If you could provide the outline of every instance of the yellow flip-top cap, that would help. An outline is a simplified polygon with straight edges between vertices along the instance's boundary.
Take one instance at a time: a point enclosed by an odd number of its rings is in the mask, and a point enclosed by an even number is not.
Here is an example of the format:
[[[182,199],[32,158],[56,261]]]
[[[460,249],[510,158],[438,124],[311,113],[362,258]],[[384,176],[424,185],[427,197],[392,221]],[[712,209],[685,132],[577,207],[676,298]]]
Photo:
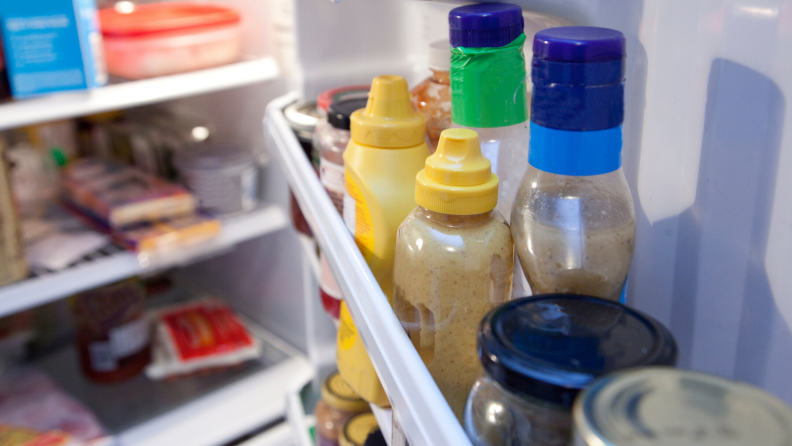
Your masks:
[[[370,91],[366,108],[353,112],[350,118],[352,139],[359,144],[380,148],[395,148],[414,147],[425,141],[426,123],[424,116],[412,109],[410,102],[410,95],[407,83],[404,78],[394,75],[382,75],[374,78]]]
[[[415,202],[422,207],[440,213],[455,215],[470,215],[488,212],[496,207],[498,194],[498,177],[491,172],[491,163],[481,153],[478,135],[475,131],[464,129],[450,129],[442,131],[436,152],[426,160],[425,169],[417,173]]]

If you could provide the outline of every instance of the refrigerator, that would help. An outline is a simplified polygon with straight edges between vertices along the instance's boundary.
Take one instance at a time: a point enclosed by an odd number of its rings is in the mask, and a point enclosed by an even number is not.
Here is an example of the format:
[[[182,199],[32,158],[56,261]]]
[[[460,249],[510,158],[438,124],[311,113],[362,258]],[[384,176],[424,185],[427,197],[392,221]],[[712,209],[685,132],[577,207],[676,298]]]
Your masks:
[[[398,74],[412,86],[428,77],[427,44],[448,36],[447,11],[466,2],[407,0],[222,0],[240,10],[245,18],[245,52],[257,56],[237,64],[232,72],[215,69],[172,83],[137,84],[138,91],[112,90],[126,99],[105,96],[44,98],[0,110],[2,127],[128,106],[162,102],[171,107],[188,107],[210,116],[219,133],[255,140],[267,160],[263,173],[263,206],[249,218],[229,221],[217,246],[157,260],[113,254],[98,267],[30,279],[0,290],[0,309],[8,314],[125,277],[168,269],[175,281],[221,297],[258,328],[270,351],[254,368],[217,381],[184,385],[169,398],[153,398],[125,410],[105,388],[81,387],[79,378],[54,359],[49,369],[57,381],[118,418],[115,441],[122,445],[309,445],[312,407],[322,378],[334,368],[336,328],[324,311],[319,297],[317,248],[324,253],[394,410],[375,413],[387,440],[394,419],[412,446],[456,446],[470,443],[397,319],[282,112],[293,102],[315,100],[319,93],[338,86],[368,84],[376,74]],[[635,206],[637,235],[626,295],[626,303],[652,316],[671,329],[679,345],[679,367],[748,382],[792,404],[792,184],[792,139],[785,95],[792,92],[792,2],[788,0],[512,0],[524,8],[528,41],[543,27],[571,24],[607,27],[621,31],[627,38],[623,164]],[[312,240],[298,234],[288,218],[291,191],[314,233]],[[133,392],[159,392],[131,387],[118,400]]]

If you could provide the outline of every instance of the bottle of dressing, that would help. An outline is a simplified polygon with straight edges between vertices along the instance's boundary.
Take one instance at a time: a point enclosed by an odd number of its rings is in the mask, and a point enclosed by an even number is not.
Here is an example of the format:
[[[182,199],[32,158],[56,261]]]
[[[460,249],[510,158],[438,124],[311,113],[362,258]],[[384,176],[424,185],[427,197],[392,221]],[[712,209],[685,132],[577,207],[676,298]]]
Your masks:
[[[442,132],[437,151],[425,161],[425,169],[417,174],[415,189],[415,199],[418,205],[403,222],[397,234],[394,274],[394,309],[423,361],[454,412],[461,421],[467,396],[473,383],[483,373],[477,355],[476,334],[480,322],[487,312],[511,298],[513,259],[513,245],[508,224],[495,208],[498,201],[499,178],[491,172],[491,162],[481,154],[477,132],[467,129],[449,129]]]
[[[625,38],[622,33],[611,29],[591,27],[560,27],[543,30],[535,35],[532,68],[533,91],[529,166],[515,199],[511,217],[511,230],[522,266],[534,294],[557,293],[585,294],[617,301],[622,293],[633,254],[635,235],[635,217],[632,199],[621,164],[624,81]]]

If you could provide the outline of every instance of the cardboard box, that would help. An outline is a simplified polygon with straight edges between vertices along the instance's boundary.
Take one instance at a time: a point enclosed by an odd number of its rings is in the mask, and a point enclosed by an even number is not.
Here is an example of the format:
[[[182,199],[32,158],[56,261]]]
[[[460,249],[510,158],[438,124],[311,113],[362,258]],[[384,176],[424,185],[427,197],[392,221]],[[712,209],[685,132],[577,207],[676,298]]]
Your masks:
[[[95,0],[0,0],[0,25],[8,75],[13,96],[19,98],[62,91],[83,90],[105,85],[107,81],[107,73],[103,52],[102,37],[99,27]]]

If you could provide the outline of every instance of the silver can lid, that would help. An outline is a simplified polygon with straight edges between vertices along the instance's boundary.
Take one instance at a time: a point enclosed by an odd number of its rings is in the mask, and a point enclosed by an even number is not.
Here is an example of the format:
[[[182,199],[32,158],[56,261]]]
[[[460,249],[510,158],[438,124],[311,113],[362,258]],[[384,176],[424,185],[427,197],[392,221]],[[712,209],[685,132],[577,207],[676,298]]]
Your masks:
[[[667,368],[645,368],[610,375],[595,381],[590,388],[580,394],[574,406],[575,446],[792,446],[792,410],[778,399],[755,387],[709,375]]]

